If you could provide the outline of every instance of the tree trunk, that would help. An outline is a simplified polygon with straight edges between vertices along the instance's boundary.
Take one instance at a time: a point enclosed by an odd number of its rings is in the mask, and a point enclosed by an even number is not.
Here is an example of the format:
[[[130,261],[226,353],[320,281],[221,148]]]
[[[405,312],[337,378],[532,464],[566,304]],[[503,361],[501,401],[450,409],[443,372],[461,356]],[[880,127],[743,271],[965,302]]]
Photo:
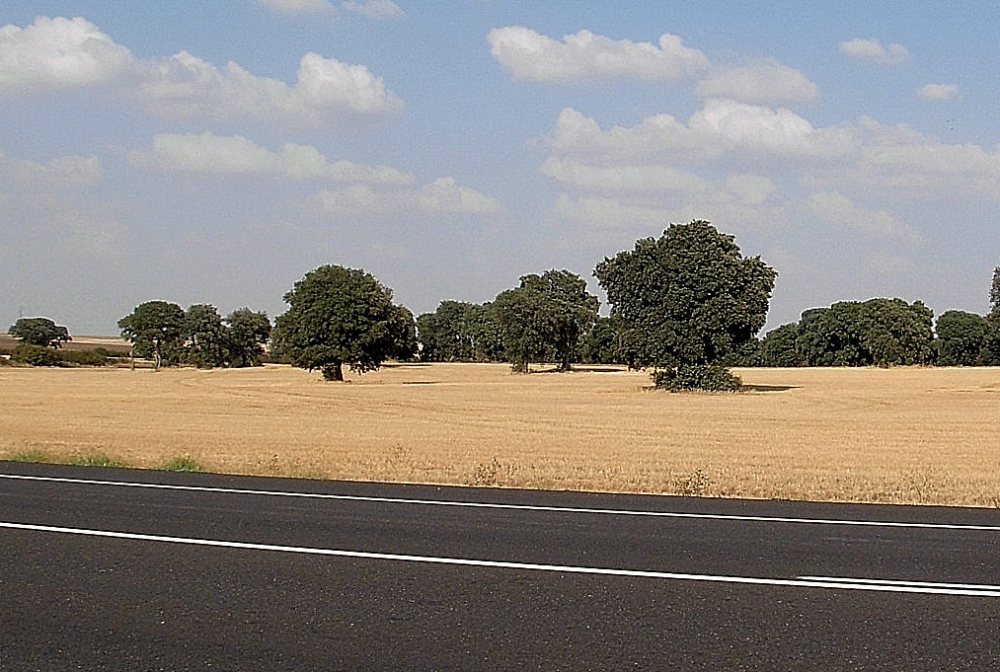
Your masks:
[[[344,380],[342,368],[342,362],[337,361],[332,363],[324,365],[321,370],[325,381],[343,382]]]

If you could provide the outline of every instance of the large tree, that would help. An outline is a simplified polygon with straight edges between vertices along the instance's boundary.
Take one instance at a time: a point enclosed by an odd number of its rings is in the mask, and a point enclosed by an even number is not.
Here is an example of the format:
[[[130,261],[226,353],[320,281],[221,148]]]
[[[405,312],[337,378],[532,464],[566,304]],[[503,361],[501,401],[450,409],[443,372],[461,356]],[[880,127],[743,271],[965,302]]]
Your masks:
[[[598,299],[587,291],[585,280],[567,270],[549,270],[540,275],[532,274],[521,277],[519,287],[499,293],[492,305],[502,330],[504,349],[515,371],[527,372],[529,362],[554,360],[560,363],[560,370],[568,370],[577,351],[580,339],[596,322],[599,305]]]
[[[289,305],[288,311],[276,319],[271,339],[275,350],[289,358],[293,365],[312,371],[319,369],[326,380],[343,381],[343,364],[360,373],[377,369],[383,362],[399,353],[402,318],[401,310],[392,301],[392,292],[366,271],[334,265],[325,265],[307,273],[283,298]]]
[[[988,320],[981,315],[959,310],[948,310],[937,318],[936,326],[937,364],[944,366],[972,366],[984,363],[984,351],[990,328]]]
[[[674,389],[686,387],[712,387],[733,382],[721,368],[720,361],[755,336],[765,323],[770,298],[777,274],[758,257],[744,258],[731,235],[722,234],[706,221],[696,220],[688,224],[672,224],[659,239],[648,238],[637,241],[633,250],[623,252],[598,264],[594,274],[607,293],[612,316],[617,321],[620,353],[632,368],[653,367],[655,383]]]
[[[265,312],[256,312],[246,307],[234,311],[225,318],[225,322],[228,326],[226,345],[226,355],[228,365],[234,367],[243,367],[260,366],[265,344],[269,341],[271,330],[271,324]]]
[[[185,313],[181,307],[176,304],[163,301],[148,301],[137,306],[131,314],[120,319],[118,323],[122,337],[132,343],[132,354],[153,359],[155,371],[159,369],[161,365],[177,363],[182,355],[184,339],[183,333]]]
[[[185,361],[198,367],[208,367],[223,366],[227,360],[228,330],[216,308],[208,304],[196,304],[189,307],[185,314],[182,329],[182,334],[185,340]]]
[[[34,318],[20,318],[8,331],[9,335],[25,344],[43,347],[59,348],[63,342],[71,341],[72,339],[66,327],[57,325],[50,318],[36,317]]]

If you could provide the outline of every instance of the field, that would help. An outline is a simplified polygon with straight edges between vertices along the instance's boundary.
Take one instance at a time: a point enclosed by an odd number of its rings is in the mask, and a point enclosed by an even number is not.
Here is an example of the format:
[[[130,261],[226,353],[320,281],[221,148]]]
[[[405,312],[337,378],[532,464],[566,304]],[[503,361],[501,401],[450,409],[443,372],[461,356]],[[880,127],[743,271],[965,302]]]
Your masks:
[[[231,473],[410,482],[766,498],[1000,506],[1000,369],[758,369],[738,371],[751,388],[740,394],[673,394],[648,390],[649,375],[604,366],[572,372],[512,375],[506,365],[437,364],[390,366],[342,384],[324,383],[318,374],[281,366],[236,370],[39,369],[0,367],[0,459],[29,458],[64,462],[99,457],[138,467],[155,467],[182,456],[210,470]]]

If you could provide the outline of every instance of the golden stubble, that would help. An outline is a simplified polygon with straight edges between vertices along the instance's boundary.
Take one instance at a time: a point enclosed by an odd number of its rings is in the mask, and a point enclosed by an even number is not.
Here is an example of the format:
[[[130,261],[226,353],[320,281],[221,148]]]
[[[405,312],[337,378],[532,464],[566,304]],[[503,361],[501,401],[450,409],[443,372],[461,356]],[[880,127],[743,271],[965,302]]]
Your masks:
[[[584,367],[572,373],[511,374],[507,365],[435,364],[390,366],[340,384],[324,382],[318,374],[281,366],[234,370],[29,369],[0,367],[0,459],[35,453],[60,462],[98,454],[136,467],[155,467],[181,455],[211,470],[230,473],[345,479],[737,497],[1000,506],[1000,368],[738,369],[749,389],[739,394],[674,394],[649,390],[649,374],[604,367]]]

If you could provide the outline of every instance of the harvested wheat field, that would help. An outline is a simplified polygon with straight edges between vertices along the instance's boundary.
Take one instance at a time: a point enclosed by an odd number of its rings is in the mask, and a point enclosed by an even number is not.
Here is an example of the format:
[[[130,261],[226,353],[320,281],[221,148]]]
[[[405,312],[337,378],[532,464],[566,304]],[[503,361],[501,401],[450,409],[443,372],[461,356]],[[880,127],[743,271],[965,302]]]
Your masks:
[[[563,374],[512,375],[506,365],[435,364],[390,366],[340,384],[324,382],[318,374],[282,366],[231,370],[169,370],[0,368],[0,458],[68,460],[100,456],[132,466],[151,468],[183,455],[212,471],[261,475],[740,497],[1000,506],[1000,369],[765,369],[739,370],[750,390],[736,394],[675,394],[648,390],[648,374],[596,367]]]

